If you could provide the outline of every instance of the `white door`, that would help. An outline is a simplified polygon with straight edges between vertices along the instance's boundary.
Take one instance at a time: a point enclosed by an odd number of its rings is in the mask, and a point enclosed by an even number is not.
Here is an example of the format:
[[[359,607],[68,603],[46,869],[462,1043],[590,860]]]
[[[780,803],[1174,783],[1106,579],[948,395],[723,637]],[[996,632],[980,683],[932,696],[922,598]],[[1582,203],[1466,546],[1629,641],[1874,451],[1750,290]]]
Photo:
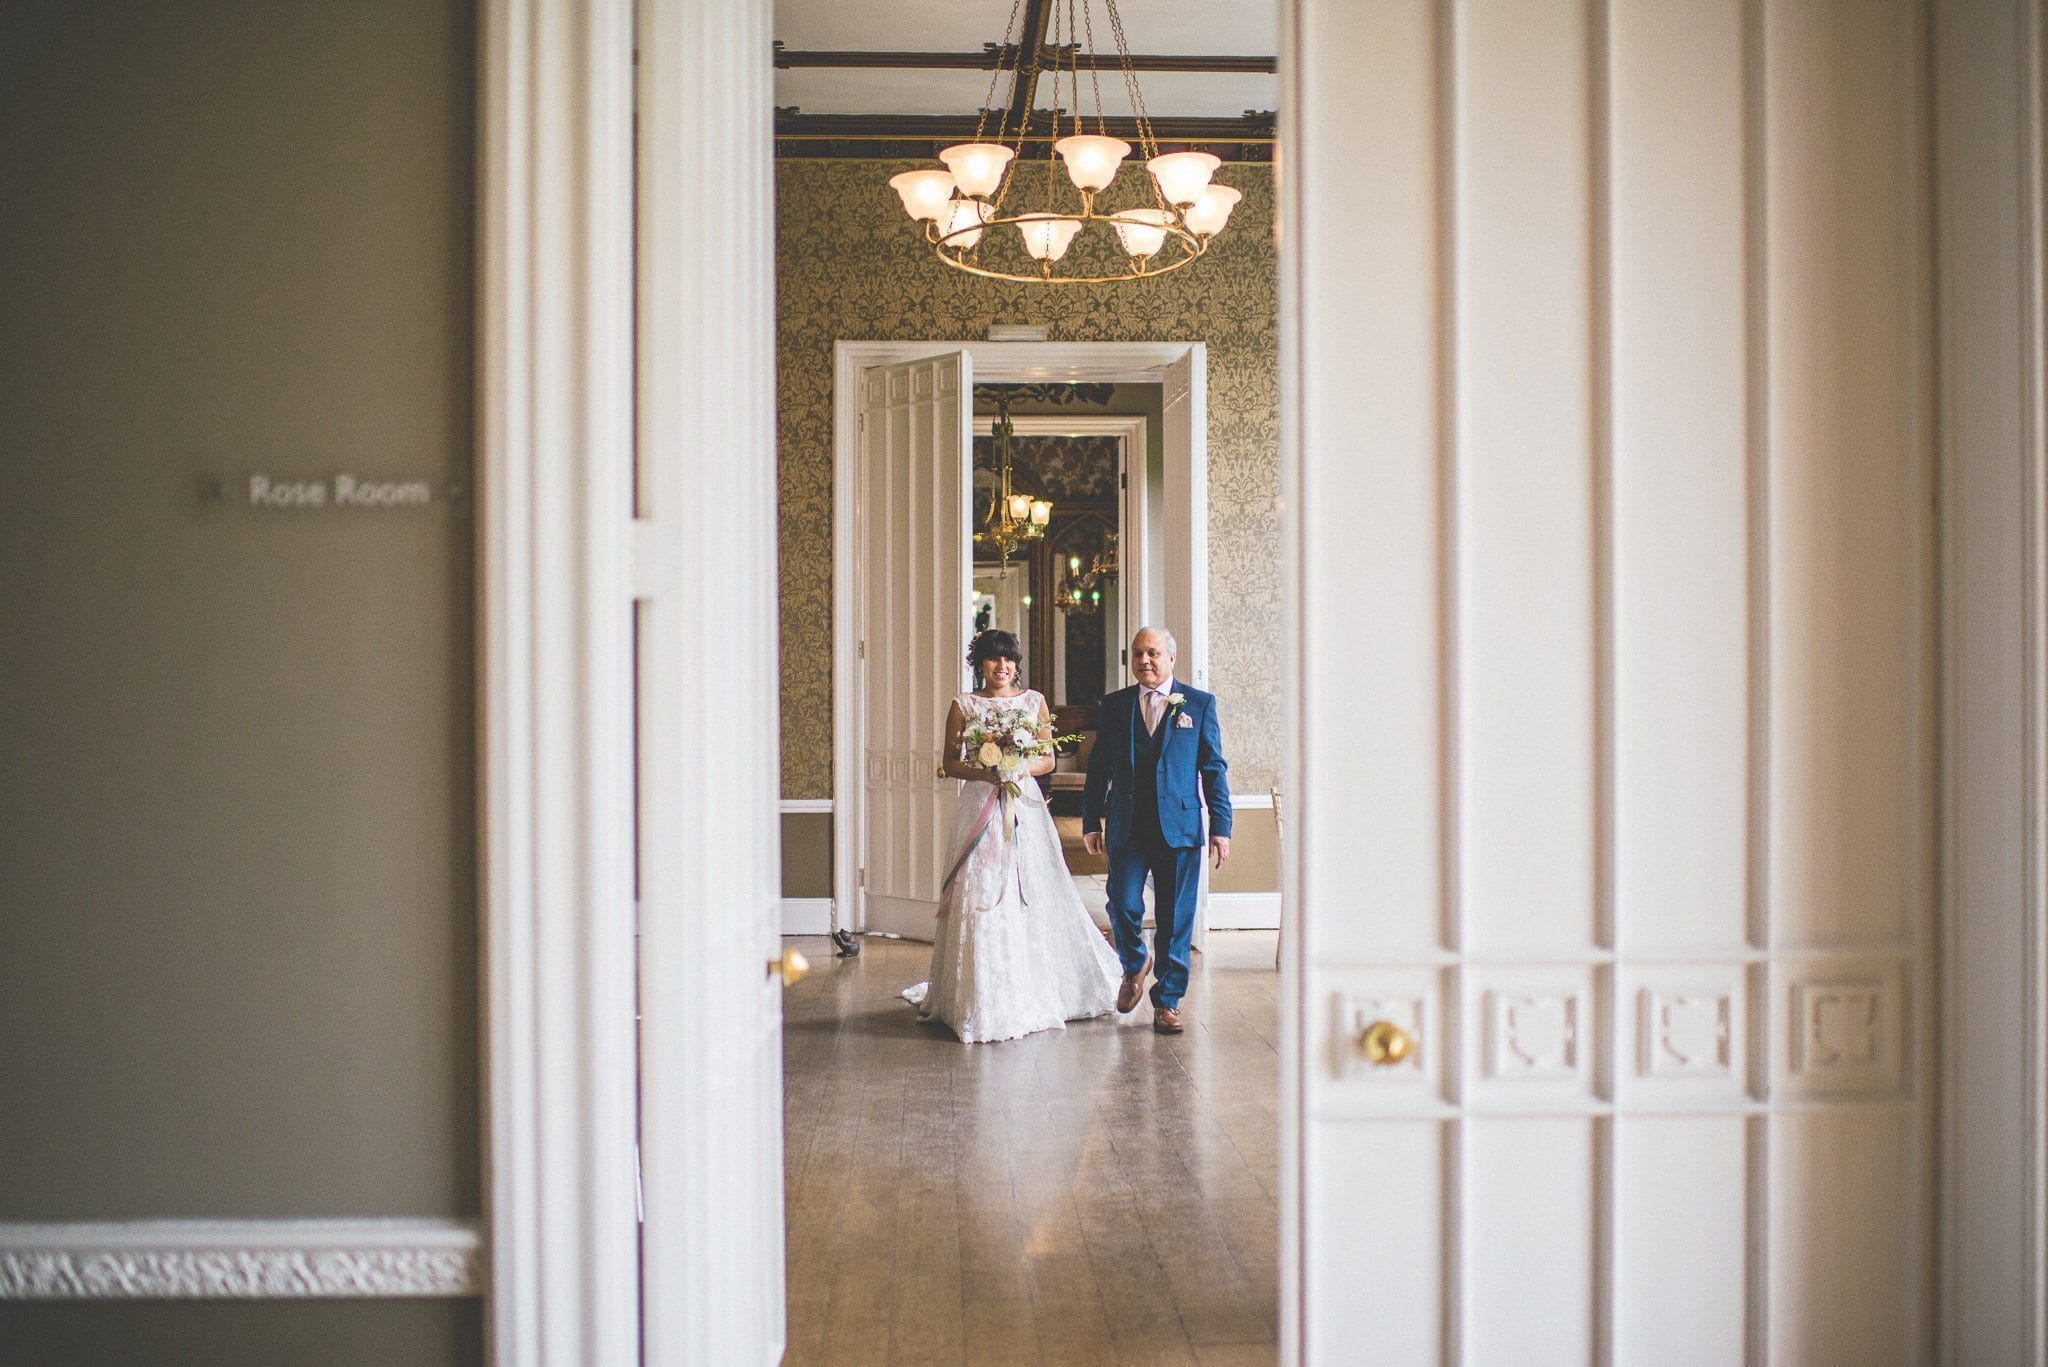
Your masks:
[[[1165,626],[1178,641],[1177,677],[1200,688],[1209,689],[1208,626],[1206,348],[1195,344],[1167,368],[1162,377],[1162,500],[1148,532],[1165,546],[1162,603],[1163,621],[1133,624]]]
[[[964,656],[973,620],[969,466],[972,449],[972,380],[969,356],[959,351],[863,371],[858,409],[859,491],[855,572],[859,610],[856,712],[862,732],[858,851],[865,931],[929,940],[934,932],[943,850],[952,819],[956,781],[937,776],[944,719],[950,700],[968,685]]]
[[[1287,1280],[1304,1311],[1284,1328],[1291,1361],[1402,1364],[1903,1364],[1929,1362],[1932,839],[1930,461],[1923,13],[1917,2],[1744,4],[1742,0],[1305,0],[1290,9],[1284,336],[1292,349],[1285,534],[1295,555],[1289,897]]]
[[[619,362],[637,377],[636,624],[641,1048],[638,1108],[644,1188],[640,1356],[647,1367],[765,1367],[781,1359],[784,1333],[781,1047],[780,917],[778,713],[773,291],[763,257],[772,236],[770,5],[755,0],[733,5],[639,5],[637,354]],[[703,79],[706,54],[720,54],[721,82]],[[696,133],[713,120],[730,136],[705,143]],[[586,1117],[558,1114],[548,1125],[572,1131]]]

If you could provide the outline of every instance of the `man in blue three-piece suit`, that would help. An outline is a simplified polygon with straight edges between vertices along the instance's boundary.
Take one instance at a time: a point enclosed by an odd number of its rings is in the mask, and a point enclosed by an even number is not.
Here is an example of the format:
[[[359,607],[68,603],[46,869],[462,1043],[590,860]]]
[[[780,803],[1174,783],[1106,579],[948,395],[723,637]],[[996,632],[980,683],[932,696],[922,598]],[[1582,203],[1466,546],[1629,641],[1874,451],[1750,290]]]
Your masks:
[[[1219,868],[1228,857],[1232,816],[1215,696],[1177,684],[1172,676],[1178,647],[1170,632],[1148,627],[1138,631],[1131,645],[1131,667],[1138,684],[1105,696],[1098,714],[1096,739],[1089,761],[1082,814],[1085,847],[1094,855],[1104,853],[1103,821],[1107,814],[1108,912],[1124,973],[1116,1004],[1121,1013],[1134,1009],[1148,973],[1156,965],[1154,1031],[1172,1036],[1184,1032],[1179,1005],[1188,987],[1204,838],[1202,818],[1207,811],[1207,843]],[[1143,891],[1148,873],[1154,886],[1154,953],[1147,953],[1142,937]]]

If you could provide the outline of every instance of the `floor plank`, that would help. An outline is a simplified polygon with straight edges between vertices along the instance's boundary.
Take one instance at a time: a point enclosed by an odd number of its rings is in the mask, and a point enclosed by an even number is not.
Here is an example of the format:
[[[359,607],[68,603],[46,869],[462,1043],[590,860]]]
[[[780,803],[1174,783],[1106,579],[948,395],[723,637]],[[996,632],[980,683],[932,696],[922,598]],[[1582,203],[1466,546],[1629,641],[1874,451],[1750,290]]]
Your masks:
[[[1149,1009],[995,1045],[963,1046],[943,1029],[920,1024],[896,993],[926,975],[927,946],[870,939],[858,959],[834,960],[827,940],[796,940],[815,968],[785,996],[785,1118],[790,1364],[850,1367],[1239,1367],[1273,1362],[1277,1347],[1278,999],[1271,932],[1213,932],[1184,1004],[1189,1030],[1177,1039],[1152,1034]]]

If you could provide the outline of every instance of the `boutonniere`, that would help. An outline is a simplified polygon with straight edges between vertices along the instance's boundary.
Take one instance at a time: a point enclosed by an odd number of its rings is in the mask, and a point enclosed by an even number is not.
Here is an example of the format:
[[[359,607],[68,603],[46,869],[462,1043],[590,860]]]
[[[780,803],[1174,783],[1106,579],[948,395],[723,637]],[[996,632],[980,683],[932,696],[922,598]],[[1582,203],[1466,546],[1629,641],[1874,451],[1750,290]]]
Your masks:
[[[1167,696],[1167,702],[1171,708],[1178,708],[1183,706],[1186,701],[1186,697],[1184,693],[1176,692]]]

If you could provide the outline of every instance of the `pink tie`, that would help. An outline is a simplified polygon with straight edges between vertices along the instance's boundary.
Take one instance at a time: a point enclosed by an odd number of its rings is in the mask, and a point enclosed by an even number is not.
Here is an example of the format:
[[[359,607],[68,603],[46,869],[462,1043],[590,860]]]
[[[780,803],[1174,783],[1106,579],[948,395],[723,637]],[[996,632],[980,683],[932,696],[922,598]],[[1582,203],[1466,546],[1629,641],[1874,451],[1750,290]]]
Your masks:
[[[1144,695],[1145,715],[1148,734],[1157,730],[1163,715],[1164,700],[1156,690],[1147,690]]]

